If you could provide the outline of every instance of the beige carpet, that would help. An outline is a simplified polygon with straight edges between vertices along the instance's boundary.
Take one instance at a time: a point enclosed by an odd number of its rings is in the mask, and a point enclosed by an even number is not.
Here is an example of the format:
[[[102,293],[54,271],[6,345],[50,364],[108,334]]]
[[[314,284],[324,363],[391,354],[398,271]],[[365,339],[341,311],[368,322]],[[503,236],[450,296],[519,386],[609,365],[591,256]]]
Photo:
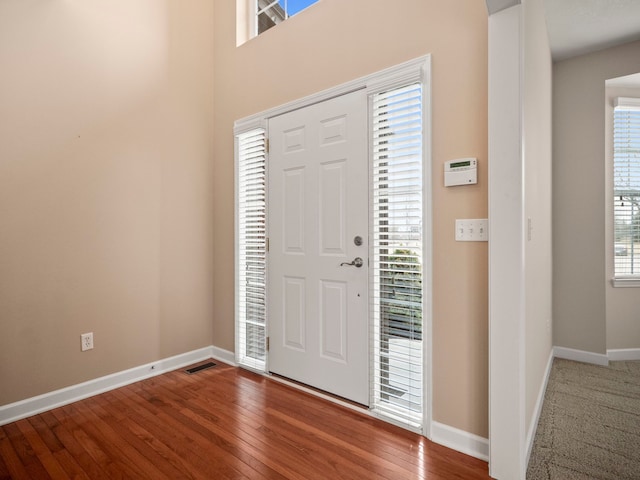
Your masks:
[[[569,480],[604,479],[609,480],[640,479],[640,361],[612,362],[608,368],[565,360],[555,359],[552,368],[527,472],[527,480]]]

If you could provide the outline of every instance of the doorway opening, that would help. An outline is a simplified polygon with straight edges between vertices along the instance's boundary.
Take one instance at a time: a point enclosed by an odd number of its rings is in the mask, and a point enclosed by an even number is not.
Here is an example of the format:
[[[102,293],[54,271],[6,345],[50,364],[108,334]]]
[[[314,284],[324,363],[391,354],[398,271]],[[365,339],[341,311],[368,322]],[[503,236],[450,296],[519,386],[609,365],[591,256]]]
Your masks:
[[[430,413],[430,349],[431,266],[429,57],[425,57],[243,120],[236,123],[236,360],[241,366],[265,373],[272,372],[369,406],[370,413],[428,436]]]

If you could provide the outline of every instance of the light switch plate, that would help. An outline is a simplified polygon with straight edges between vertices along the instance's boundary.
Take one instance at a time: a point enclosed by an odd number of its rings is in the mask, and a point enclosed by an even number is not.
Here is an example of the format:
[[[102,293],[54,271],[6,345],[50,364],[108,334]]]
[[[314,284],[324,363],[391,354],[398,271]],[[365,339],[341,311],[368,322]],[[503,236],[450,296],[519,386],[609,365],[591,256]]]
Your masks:
[[[456,219],[455,236],[456,241],[488,241],[488,219]]]

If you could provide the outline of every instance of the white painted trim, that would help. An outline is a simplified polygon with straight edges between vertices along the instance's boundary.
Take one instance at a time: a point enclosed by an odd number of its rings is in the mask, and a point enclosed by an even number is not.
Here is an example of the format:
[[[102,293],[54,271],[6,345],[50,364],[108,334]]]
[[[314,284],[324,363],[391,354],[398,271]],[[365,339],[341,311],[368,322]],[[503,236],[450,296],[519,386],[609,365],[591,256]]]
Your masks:
[[[616,97],[614,101],[614,107],[633,107],[640,108],[640,98],[630,97]]]
[[[607,366],[611,361],[640,360],[640,348],[622,349],[609,349],[606,354],[601,354],[580,350],[556,346],[554,348],[554,357],[559,358],[603,366]]]
[[[240,342],[240,302],[241,302],[238,285],[240,276],[240,249],[238,248],[240,236],[240,223],[239,219],[240,205],[239,199],[240,197],[240,176],[239,153],[239,136],[240,131],[235,131],[234,127],[234,241],[234,280],[234,347],[235,351],[239,356],[240,352],[239,344]],[[237,359],[234,354],[234,361]]]
[[[485,461],[489,461],[489,440],[485,438],[441,423],[433,421],[431,427],[432,440],[433,442]]]
[[[423,137],[424,149],[423,179],[424,221],[429,229],[428,238],[424,239],[427,289],[423,297],[426,304],[423,315],[426,324],[425,335],[427,340],[424,347],[427,351],[424,358],[426,365],[424,376],[424,382],[426,406],[423,419],[423,435],[430,439],[432,411],[432,265],[432,244],[433,240],[432,225],[432,181],[431,177],[432,165],[432,149],[431,64],[431,55],[428,54],[359,78],[291,102],[234,121],[234,136],[257,128],[265,128],[269,138],[269,119],[292,111],[306,107],[359,90],[366,90],[368,96],[385,90],[415,82],[421,82],[423,87],[423,100],[424,104],[423,117],[424,126]],[[235,309],[236,313],[236,351],[240,351],[237,345],[238,302],[236,289]],[[237,184],[237,143],[235,149],[235,180]],[[236,240],[238,238],[237,212],[235,217]],[[238,263],[236,250],[235,270],[237,279],[237,269]],[[267,259],[267,278],[269,274],[269,259]],[[269,371],[267,354],[265,371]],[[266,323],[269,332],[269,320],[267,316]],[[237,211],[237,196],[236,192],[235,207]],[[242,366],[252,371],[256,370],[246,366]],[[267,212],[269,207],[267,194]],[[267,238],[269,232],[267,223]],[[269,181],[267,172],[267,185]]]
[[[426,342],[423,337],[423,393],[423,403],[426,407],[423,413],[423,435],[430,439],[432,435],[433,403],[433,255],[433,186],[432,173],[433,169],[432,150],[432,133],[433,129],[432,112],[432,94],[431,57],[428,56],[422,69],[423,95],[423,213],[423,233],[428,232],[425,239],[423,236],[423,257],[426,264],[423,281],[423,288],[426,283],[426,288],[423,292],[423,328],[426,332]]]
[[[609,362],[609,358],[606,354],[602,354],[562,347],[555,346],[553,349],[554,357],[564,359],[570,360],[603,366],[607,366]]]
[[[607,354],[609,361],[629,361],[640,360],[640,348],[633,348],[629,349],[613,349],[607,350]]]
[[[550,352],[543,381],[540,387],[535,406],[534,407],[534,412],[529,425],[527,436],[525,441],[526,457],[525,465],[528,466],[536,432],[543,405],[546,390],[553,363],[554,355],[553,347]]]
[[[525,406],[526,367],[525,354],[526,285],[524,268],[526,245],[525,227],[524,176],[522,120],[523,110],[523,44],[522,5],[516,5],[488,16],[488,59],[489,63],[488,126],[489,157],[488,161],[489,253],[489,429],[490,447],[489,473],[494,479],[525,480],[525,439],[526,435]]]
[[[54,391],[6,405],[0,406],[0,426],[49,410],[62,406],[127,385],[202,361],[207,359],[212,358],[234,365],[233,353],[224,350],[216,347],[210,346],[143,365]]]
[[[611,283],[614,288],[635,288],[640,287],[640,278],[634,278],[616,277],[611,279]]]
[[[215,346],[208,347],[210,350],[210,357],[216,360],[218,360],[230,365],[234,366],[238,366],[235,360],[235,356],[234,352],[229,351]]]

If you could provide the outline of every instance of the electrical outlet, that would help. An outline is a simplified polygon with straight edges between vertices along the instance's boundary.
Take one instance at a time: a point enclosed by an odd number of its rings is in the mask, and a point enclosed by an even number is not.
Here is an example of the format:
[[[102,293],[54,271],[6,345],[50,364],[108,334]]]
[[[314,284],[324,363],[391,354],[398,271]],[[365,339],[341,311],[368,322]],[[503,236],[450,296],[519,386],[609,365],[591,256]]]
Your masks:
[[[84,351],[89,350],[94,348],[93,333],[94,332],[88,332],[90,333],[81,334],[81,351]]]

